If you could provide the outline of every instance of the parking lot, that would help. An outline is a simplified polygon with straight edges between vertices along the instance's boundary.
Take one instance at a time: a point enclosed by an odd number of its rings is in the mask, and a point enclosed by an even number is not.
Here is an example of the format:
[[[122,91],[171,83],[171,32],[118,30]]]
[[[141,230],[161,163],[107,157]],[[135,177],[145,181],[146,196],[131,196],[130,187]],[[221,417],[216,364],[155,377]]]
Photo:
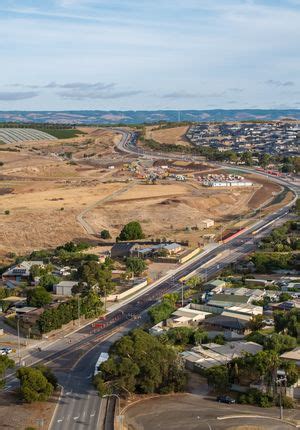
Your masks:
[[[181,430],[185,429],[192,430],[269,430],[287,430],[295,428],[295,425],[280,421],[278,408],[263,409],[246,405],[229,405],[216,402],[215,399],[188,394],[177,394],[179,395],[163,396],[139,402],[129,407],[125,413],[126,421],[128,430],[151,430],[155,429],[168,430]],[[300,415],[299,410],[290,410],[285,412],[286,418],[289,418],[295,422],[300,419]]]

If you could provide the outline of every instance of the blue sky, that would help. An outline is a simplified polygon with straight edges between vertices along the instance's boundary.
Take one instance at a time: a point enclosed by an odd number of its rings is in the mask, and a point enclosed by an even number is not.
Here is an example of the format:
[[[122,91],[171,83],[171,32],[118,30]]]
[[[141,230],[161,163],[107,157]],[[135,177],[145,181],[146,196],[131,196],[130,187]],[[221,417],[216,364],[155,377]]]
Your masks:
[[[299,51],[300,29],[300,0],[77,0],[0,0],[0,45],[1,53],[0,110],[127,109],[158,109],[269,108],[300,108],[300,56]]]

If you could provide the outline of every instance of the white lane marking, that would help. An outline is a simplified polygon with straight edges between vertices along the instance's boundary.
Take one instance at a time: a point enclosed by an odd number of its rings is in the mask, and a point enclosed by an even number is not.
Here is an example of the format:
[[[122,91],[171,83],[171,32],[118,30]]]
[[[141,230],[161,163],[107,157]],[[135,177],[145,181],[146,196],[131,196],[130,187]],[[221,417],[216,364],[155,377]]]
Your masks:
[[[62,418],[57,420],[58,423],[61,423],[63,421],[64,417],[62,417]]]
[[[80,416],[76,416],[78,417],[73,417],[74,420],[76,420],[80,418]]]
[[[90,414],[90,417],[94,417],[96,412],[92,412],[94,413]]]

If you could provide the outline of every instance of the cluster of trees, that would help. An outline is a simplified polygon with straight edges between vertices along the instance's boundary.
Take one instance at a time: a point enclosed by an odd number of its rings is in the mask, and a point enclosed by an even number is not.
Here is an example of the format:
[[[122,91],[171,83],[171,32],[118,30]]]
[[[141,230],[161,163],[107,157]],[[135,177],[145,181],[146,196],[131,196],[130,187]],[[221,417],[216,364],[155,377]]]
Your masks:
[[[57,380],[55,376],[50,369],[44,366],[40,365],[35,367],[23,367],[19,369],[16,374],[17,377],[20,381],[20,393],[24,401],[30,403],[37,401],[46,401],[51,396],[53,392],[57,387]]]
[[[52,301],[52,297],[50,293],[43,287],[42,286],[38,286],[33,288],[28,289],[26,293],[28,306],[31,306],[39,308],[43,307],[51,303]]]
[[[248,354],[240,358],[235,358],[227,365],[215,366],[205,371],[208,382],[209,385],[219,392],[227,391],[232,383],[248,386],[252,383],[259,381],[263,381],[266,386],[268,397],[273,401],[276,399],[277,391],[276,381],[277,377],[277,372],[279,368],[284,369],[287,377],[287,386],[290,386],[298,380],[298,370],[296,365],[291,362],[281,360],[277,352],[273,350],[264,350],[254,355]],[[267,406],[271,406],[270,402]]]
[[[125,241],[136,240],[145,238],[145,236],[142,230],[142,228],[139,222],[137,221],[131,221],[123,227],[118,237],[117,236],[117,241]]]
[[[141,393],[145,394],[150,393],[165,393],[182,391],[186,383],[186,375],[181,363],[174,349],[167,345],[163,345],[159,340],[140,329],[136,329],[129,334],[118,341],[111,347],[109,352],[110,358],[100,366],[101,372],[95,378],[95,384],[101,395],[114,391],[121,393],[127,391],[134,393]]]
[[[292,269],[294,264],[294,260],[293,256],[291,252],[256,252],[252,255],[251,260],[254,264],[257,272],[260,273],[270,273],[275,270],[284,269]]]
[[[177,293],[170,293],[172,294],[167,294],[165,295],[160,303],[154,306],[149,309],[148,314],[152,323],[154,324],[158,324],[159,322],[164,320],[170,317],[172,313],[176,310],[176,302],[178,302],[179,298],[179,294]]]
[[[112,279],[113,262],[110,258],[106,258],[105,262],[102,264],[97,263],[99,262],[93,261],[87,262],[78,267],[77,276],[78,280],[82,281],[78,288],[74,287],[76,288],[72,291],[75,293],[82,293],[88,290],[92,287],[96,287],[97,290],[101,296],[105,296],[110,293],[114,291],[115,285]],[[86,285],[82,284],[85,283]]]
[[[6,355],[2,355],[1,357],[0,355],[0,389],[4,388],[5,384],[5,380],[4,378],[6,370],[10,368],[14,368],[15,364],[15,362]]]
[[[300,236],[298,228],[297,223],[293,221],[289,221],[282,226],[275,229],[266,237],[262,239],[262,241],[259,248],[265,251],[278,252],[287,252],[300,249]]]
[[[147,268],[147,264],[146,263],[143,259],[136,257],[128,257],[126,260],[126,271],[136,276],[138,276],[142,274]]]
[[[78,318],[78,307],[79,305],[80,314],[87,318],[92,318],[101,315],[103,311],[103,304],[98,294],[92,290],[90,290],[80,298],[73,298],[54,307],[45,310],[38,320],[37,325],[41,333],[47,333],[53,330],[61,328],[63,325],[75,320]]]
[[[297,346],[297,339],[294,337],[287,334],[277,333],[276,332],[269,335],[264,334],[258,331],[254,331],[247,336],[247,340],[255,342],[261,344],[265,350],[272,350],[279,354],[281,354],[294,348]]]
[[[289,311],[284,311],[286,312],[280,311],[274,312],[274,317],[275,331],[278,333],[284,333],[296,338],[300,339],[300,310],[296,308]]]
[[[161,343],[173,345],[183,347],[208,343],[209,339],[208,338],[208,334],[200,328],[186,327],[175,327],[177,328],[172,328],[167,331],[159,336],[158,338]]]
[[[42,250],[34,251],[29,255],[30,260],[40,259],[44,261],[52,261],[64,263],[72,262],[85,261],[95,260],[98,258],[96,255],[83,253],[82,251],[86,250],[91,246],[85,242],[81,242],[76,244],[71,241],[59,246],[54,250]],[[39,274],[35,276],[40,276]]]

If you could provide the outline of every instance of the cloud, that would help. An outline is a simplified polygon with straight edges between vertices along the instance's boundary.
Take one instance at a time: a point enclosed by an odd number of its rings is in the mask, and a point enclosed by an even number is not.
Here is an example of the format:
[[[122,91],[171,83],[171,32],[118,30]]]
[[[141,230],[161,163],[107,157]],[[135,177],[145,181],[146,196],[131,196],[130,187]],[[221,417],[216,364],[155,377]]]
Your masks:
[[[98,91],[107,90],[115,87],[115,83],[106,83],[98,82],[94,83],[80,82],[73,82],[61,84],[59,84],[55,82],[51,82],[41,87],[44,88],[51,88],[72,89],[78,91],[89,91],[94,90]]]
[[[232,87],[234,88],[228,88],[229,93],[230,92],[237,93],[241,93],[245,90],[241,88]]]
[[[217,98],[226,96],[224,91],[220,92],[206,93],[193,92],[179,91],[175,91],[173,92],[167,93],[162,95],[161,97],[167,99],[191,99],[208,98],[206,99],[213,98]]]
[[[54,81],[46,84],[36,85],[16,83],[8,85],[6,86],[11,87],[37,89],[42,91],[61,90],[56,92],[57,95],[65,99],[81,100],[104,99],[115,99],[134,96],[143,93],[143,91],[136,89],[121,89],[114,83],[109,83],[97,82],[93,83],[85,82],[80,82],[58,83]],[[12,92],[2,93],[4,98],[2,99],[15,100],[34,97],[39,94],[33,91],[27,92]]]
[[[130,97],[141,94],[143,92],[139,90],[120,90],[112,91],[105,89],[103,90],[99,89],[94,91],[78,90],[73,89],[71,90],[61,91],[57,93],[60,97],[67,99],[85,100],[90,99],[90,100],[101,99],[117,99],[126,97]]]
[[[279,87],[290,87],[295,85],[295,82],[291,81],[283,81],[270,79],[266,81],[265,84],[274,86]]]
[[[24,92],[10,92],[0,91],[0,100],[3,101],[15,101],[19,100],[30,99],[38,96],[40,94],[37,92],[32,91]]]

